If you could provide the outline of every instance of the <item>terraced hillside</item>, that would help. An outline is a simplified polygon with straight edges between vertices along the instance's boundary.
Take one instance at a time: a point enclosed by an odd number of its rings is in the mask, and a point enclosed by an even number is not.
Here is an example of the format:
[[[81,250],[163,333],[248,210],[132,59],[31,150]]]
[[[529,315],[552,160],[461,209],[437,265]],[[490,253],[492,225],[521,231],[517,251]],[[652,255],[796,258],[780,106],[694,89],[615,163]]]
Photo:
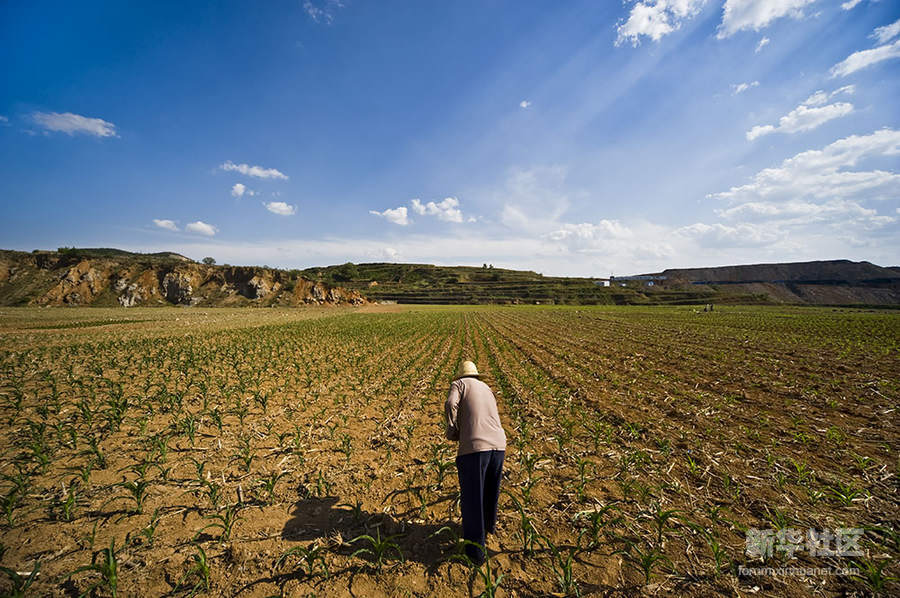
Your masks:
[[[646,276],[657,277],[651,286],[647,280],[616,279],[611,286],[598,286],[599,279],[545,276],[532,271],[519,271],[492,267],[440,266],[421,264],[368,263],[309,268],[301,272],[304,277],[354,289],[371,300],[418,304],[482,304],[499,303],[602,305],[669,305],[706,303],[856,305],[900,306],[900,276],[892,268],[884,268],[865,262],[834,260],[818,262],[771,264],[694,269],[673,269]]]
[[[371,300],[415,304],[573,304],[577,305],[674,304],[694,304],[707,302],[744,303],[758,303],[767,301],[765,294],[740,292],[721,292],[708,288],[653,288],[637,284],[624,287],[617,286],[607,287],[598,285],[597,280],[588,278],[544,276],[536,272],[487,267],[473,267],[459,266],[449,267],[420,264],[371,263],[312,268],[301,271],[303,276],[356,290]]]

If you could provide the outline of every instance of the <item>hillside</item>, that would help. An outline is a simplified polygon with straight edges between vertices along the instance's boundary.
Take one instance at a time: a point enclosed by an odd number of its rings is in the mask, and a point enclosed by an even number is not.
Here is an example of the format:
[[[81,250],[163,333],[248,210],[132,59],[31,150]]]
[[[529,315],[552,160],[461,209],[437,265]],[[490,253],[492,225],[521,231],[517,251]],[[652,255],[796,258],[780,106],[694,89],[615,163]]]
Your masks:
[[[416,304],[600,304],[641,305],[727,303],[775,303],[837,305],[900,305],[900,269],[844,260],[667,270],[642,277],[655,277],[654,281],[617,278],[607,287],[601,279],[545,276],[540,273],[483,266],[445,266],[387,263],[347,264],[296,270],[282,270],[265,267],[200,264],[176,253],[137,254],[115,249],[85,249],[63,248],[58,251],[17,252],[0,250],[0,305],[117,305],[290,306],[312,304],[360,304],[370,301]]]
[[[761,303],[768,301],[765,295],[730,291],[722,292],[705,288],[682,288],[672,289],[634,285],[605,287],[600,285],[598,279],[544,276],[540,273],[489,267],[453,266],[438,266],[423,264],[367,263],[312,268],[301,271],[305,277],[356,290],[368,298],[377,301],[395,301],[399,303],[480,304],[490,303],[511,304],[523,303],[528,304],[694,304],[712,301],[725,302]]]
[[[444,266],[384,263],[350,264],[312,268],[302,271],[306,277],[356,290],[372,300],[405,303],[469,303],[648,304],[748,303],[778,303],[834,305],[900,305],[900,269],[881,267],[867,262],[827,261],[688,269],[671,269],[645,276],[657,277],[650,286],[647,280],[615,279],[611,286],[600,286],[600,279],[544,276],[532,271],[521,271],[490,267]]]
[[[885,268],[866,262],[854,262],[847,260],[822,261],[745,265],[704,268],[680,269],[667,269],[660,274],[675,280],[717,282],[721,283],[754,282],[815,282],[823,284],[829,282],[840,284],[848,283],[873,282],[900,279],[900,271],[894,268]]]
[[[782,303],[896,305],[900,304],[900,267],[883,267],[867,262],[854,262],[846,260],[744,265],[687,269],[668,269],[656,275],[666,277],[662,284],[669,288],[705,288],[719,292],[726,290],[738,293],[761,293],[767,295],[773,302]]]
[[[263,306],[279,305],[290,306],[313,304],[362,304],[367,302],[359,293],[301,277],[299,273],[260,267],[220,266],[197,263],[176,253],[137,254],[111,249],[65,249],[58,251],[38,251],[30,253],[0,250],[0,305],[95,305],[100,306],[177,305],[228,306],[256,305]]]

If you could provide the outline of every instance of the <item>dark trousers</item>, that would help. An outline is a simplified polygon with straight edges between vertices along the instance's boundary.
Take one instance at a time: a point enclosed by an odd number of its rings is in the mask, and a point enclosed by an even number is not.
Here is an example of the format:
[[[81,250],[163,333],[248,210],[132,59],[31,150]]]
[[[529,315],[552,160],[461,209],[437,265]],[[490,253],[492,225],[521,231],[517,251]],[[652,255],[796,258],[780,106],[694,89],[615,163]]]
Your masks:
[[[484,547],[486,533],[494,533],[497,516],[497,509],[505,450],[489,450],[458,456],[456,461],[461,497],[460,501],[463,526],[463,537]],[[466,553],[477,565],[484,561],[484,552],[475,546],[466,545]]]

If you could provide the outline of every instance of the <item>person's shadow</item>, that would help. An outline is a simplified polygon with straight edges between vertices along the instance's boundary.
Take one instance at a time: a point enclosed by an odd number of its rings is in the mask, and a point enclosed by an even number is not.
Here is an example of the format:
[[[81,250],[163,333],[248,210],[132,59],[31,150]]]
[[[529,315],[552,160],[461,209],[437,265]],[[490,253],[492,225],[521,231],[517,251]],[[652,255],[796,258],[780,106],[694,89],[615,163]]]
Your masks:
[[[284,540],[301,543],[317,540],[324,546],[330,546],[332,551],[348,554],[363,548],[373,549],[372,543],[365,538],[355,539],[365,535],[382,541],[388,538],[396,545],[404,560],[422,563],[429,569],[433,569],[454,555],[457,540],[462,530],[457,522],[431,523],[412,523],[400,519],[388,513],[365,511],[359,504],[341,503],[337,496],[309,497],[298,500],[291,511],[291,518],[285,522],[281,535]],[[384,553],[386,565],[402,560],[397,551],[392,548]],[[360,556],[366,558],[370,555]]]

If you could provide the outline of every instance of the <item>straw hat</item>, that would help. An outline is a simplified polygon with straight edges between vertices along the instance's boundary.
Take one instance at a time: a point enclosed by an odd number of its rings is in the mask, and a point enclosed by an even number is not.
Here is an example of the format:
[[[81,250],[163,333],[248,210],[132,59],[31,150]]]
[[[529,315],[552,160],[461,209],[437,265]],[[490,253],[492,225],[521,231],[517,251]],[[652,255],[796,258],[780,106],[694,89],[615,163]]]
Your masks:
[[[475,364],[471,361],[467,360],[461,363],[458,369],[457,374],[457,378],[460,378],[468,376],[480,376]]]

